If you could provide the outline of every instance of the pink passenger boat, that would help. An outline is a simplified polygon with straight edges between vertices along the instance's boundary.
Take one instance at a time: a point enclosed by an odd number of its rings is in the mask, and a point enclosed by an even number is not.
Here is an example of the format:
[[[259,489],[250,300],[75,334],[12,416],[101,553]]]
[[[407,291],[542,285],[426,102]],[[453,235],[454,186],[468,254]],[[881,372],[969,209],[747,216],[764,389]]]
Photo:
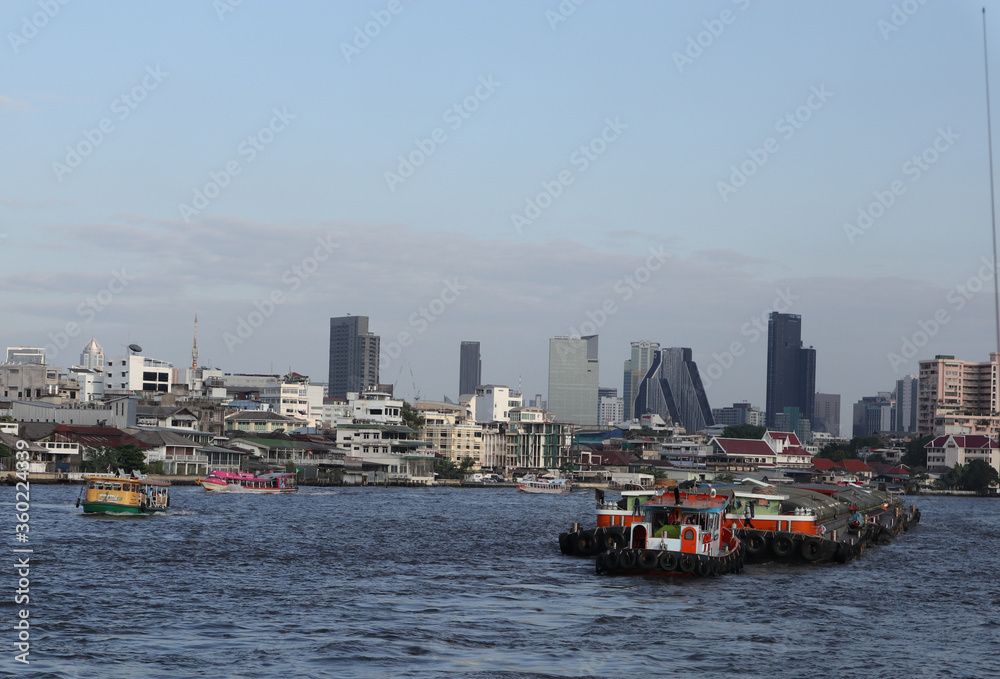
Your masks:
[[[298,490],[295,473],[271,473],[258,476],[248,473],[241,472],[213,471],[205,478],[197,482],[209,492],[252,493],[262,493],[266,494],[283,493],[292,493]]]

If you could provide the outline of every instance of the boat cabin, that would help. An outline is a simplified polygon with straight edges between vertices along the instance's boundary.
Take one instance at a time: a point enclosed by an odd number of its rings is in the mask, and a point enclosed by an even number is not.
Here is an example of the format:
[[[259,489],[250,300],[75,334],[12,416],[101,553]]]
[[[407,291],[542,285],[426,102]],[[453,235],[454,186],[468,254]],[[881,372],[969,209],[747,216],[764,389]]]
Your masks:
[[[632,549],[649,549],[714,556],[720,555],[723,532],[729,533],[729,529],[722,526],[724,514],[729,498],[722,495],[698,494],[668,494],[653,498],[641,506],[642,520],[631,524],[630,542]]]

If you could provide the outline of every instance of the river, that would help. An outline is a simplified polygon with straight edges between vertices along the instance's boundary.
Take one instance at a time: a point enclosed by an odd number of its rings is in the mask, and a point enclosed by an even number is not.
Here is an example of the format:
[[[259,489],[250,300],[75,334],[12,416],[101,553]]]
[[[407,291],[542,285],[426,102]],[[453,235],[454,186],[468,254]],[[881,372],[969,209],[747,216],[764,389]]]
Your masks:
[[[15,605],[14,532],[14,488],[0,489],[0,517],[9,545],[3,582],[0,676],[51,678],[300,677],[328,678],[535,677],[1000,677],[1000,576],[1000,503],[982,498],[910,497],[923,513],[921,523],[889,545],[872,548],[847,565],[750,565],[740,574],[704,579],[596,576],[592,559],[562,556],[556,538],[575,521],[593,526],[593,492],[581,491],[562,496],[530,495],[513,489],[305,488],[290,496],[212,495],[197,487],[174,487],[169,515],[141,517],[85,516],[74,506],[79,486],[31,487],[29,605]],[[16,621],[19,609],[30,609],[30,664],[15,662]]]

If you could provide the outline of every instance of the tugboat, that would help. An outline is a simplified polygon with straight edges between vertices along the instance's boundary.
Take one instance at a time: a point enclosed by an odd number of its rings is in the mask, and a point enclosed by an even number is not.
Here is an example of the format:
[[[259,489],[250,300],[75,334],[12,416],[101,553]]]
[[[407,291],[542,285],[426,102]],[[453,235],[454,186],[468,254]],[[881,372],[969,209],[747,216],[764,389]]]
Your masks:
[[[708,493],[681,493],[676,487],[673,494],[667,493],[654,497],[641,505],[642,519],[634,522],[623,531],[626,543],[622,549],[611,549],[596,555],[596,573],[601,574],[637,574],[704,577],[738,572],[743,568],[744,550],[739,539],[723,520],[730,498],[711,489]]]

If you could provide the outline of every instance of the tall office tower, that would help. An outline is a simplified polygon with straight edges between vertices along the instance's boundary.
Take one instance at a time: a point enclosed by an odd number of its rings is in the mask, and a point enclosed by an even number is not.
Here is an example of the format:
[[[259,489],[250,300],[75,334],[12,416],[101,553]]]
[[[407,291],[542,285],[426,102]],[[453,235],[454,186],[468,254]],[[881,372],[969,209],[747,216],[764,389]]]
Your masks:
[[[631,357],[624,362],[623,398],[624,406],[624,420],[630,420],[635,418],[634,409],[634,403],[638,386],[646,374],[660,348],[659,343],[646,341],[631,342]]]
[[[680,424],[690,433],[701,431],[714,424],[714,416],[708,402],[696,363],[692,359],[691,348],[669,348],[657,351],[653,362],[637,389],[633,416],[637,418],[649,413],[656,413],[666,421]]]
[[[815,397],[812,424],[814,432],[826,432],[839,437],[841,394],[830,394],[816,393]]]
[[[894,431],[899,432],[917,432],[917,409],[919,389],[919,379],[917,375],[910,375],[896,381],[895,399],[896,405]]]
[[[329,381],[329,398],[346,399],[348,392],[362,393],[368,388],[379,385],[379,362],[380,338],[368,331],[368,316],[346,316],[330,318]]]
[[[767,380],[766,387],[766,419],[768,428],[774,428],[776,415],[784,412],[785,407],[796,407],[803,416],[811,417],[814,411],[815,389],[815,371],[816,353],[813,348],[803,348],[801,338],[801,315],[771,312],[768,325]]]
[[[80,361],[80,366],[91,369],[97,370],[103,372],[105,365],[105,355],[100,344],[96,342],[96,339],[92,337],[91,341],[82,350]]]
[[[480,341],[462,341],[460,347],[460,381],[459,396],[476,394],[476,388],[481,382],[481,368]]]
[[[853,428],[852,433],[854,437],[866,437],[882,432],[892,431],[894,419],[894,406],[890,393],[881,392],[876,396],[866,396],[853,405]]]
[[[598,424],[599,406],[598,392],[599,388],[598,335],[580,337],[556,337],[549,340],[548,408],[558,422],[592,426]]]

